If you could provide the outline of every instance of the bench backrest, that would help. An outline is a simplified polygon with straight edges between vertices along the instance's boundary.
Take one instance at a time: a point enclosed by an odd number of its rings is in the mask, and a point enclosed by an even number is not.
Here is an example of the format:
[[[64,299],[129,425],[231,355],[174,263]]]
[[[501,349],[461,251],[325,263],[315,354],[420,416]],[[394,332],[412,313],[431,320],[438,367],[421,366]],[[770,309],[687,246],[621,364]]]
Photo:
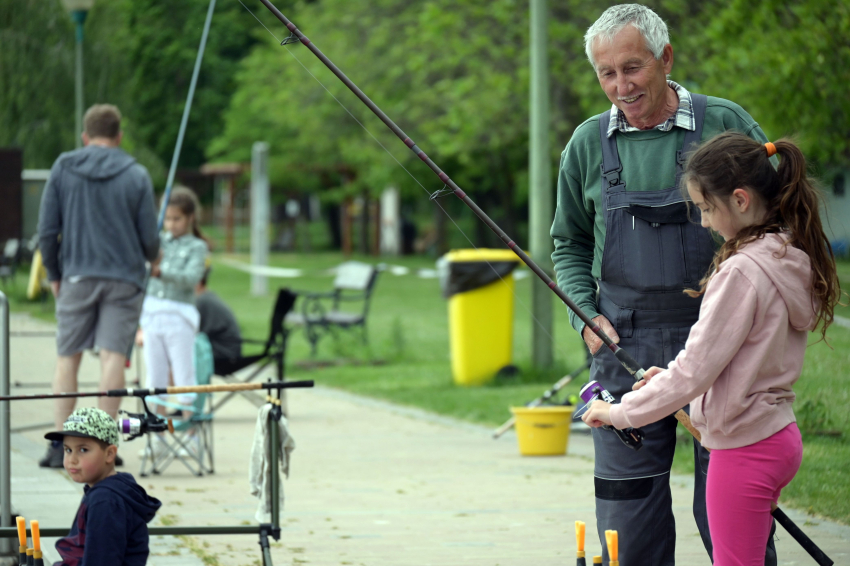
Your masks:
[[[8,260],[12,260],[16,259],[20,248],[20,241],[17,239],[10,239],[5,242],[3,257]]]
[[[334,289],[367,292],[373,283],[378,270],[373,266],[365,263],[354,261],[348,261],[337,266],[337,273],[334,282]]]

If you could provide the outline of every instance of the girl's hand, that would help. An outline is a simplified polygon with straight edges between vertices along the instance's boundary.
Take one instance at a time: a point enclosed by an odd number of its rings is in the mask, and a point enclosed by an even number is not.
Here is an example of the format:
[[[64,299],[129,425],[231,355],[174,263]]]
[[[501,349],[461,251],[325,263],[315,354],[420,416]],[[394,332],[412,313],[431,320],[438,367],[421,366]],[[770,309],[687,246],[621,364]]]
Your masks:
[[[632,390],[636,391],[640,389],[646,385],[652,377],[665,370],[664,369],[656,366],[654,366],[645,371],[644,377],[633,385]]]
[[[151,269],[150,276],[159,278],[161,274],[160,265],[161,261],[163,258],[163,252],[160,248],[158,256],[150,265]]]
[[[592,427],[597,428],[606,425],[612,425],[609,415],[611,404],[597,399],[591,403],[589,408],[582,417],[583,422]]]

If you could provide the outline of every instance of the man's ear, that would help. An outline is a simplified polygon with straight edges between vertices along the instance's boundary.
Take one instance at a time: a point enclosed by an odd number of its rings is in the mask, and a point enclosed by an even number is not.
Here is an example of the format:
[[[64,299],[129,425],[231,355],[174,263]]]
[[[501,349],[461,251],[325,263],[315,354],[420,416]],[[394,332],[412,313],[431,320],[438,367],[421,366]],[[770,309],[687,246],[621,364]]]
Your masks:
[[[673,67],[674,58],[673,53],[673,49],[672,45],[668,43],[663,49],[661,58],[664,70],[665,75],[670,75]]]
[[[119,131],[118,135],[115,139],[115,145],[116,147],[120,145],[122,141],[123,137],[123,131]]]
[[[90,142],[90,138],[86,132],[82,132],[81,135],[83,146],[88,146]]]

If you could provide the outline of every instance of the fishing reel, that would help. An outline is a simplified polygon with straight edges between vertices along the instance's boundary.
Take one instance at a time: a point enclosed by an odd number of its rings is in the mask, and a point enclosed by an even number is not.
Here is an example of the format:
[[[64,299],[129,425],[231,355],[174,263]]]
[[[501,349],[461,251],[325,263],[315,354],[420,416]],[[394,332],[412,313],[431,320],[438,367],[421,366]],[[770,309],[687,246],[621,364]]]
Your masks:
[[[124,441],[129,441],[134,439],[147,433],[156,433],[163,432],[167,430],[172,433],[174,432],[173,424],[171,419],[166,419],[155,414],[149,409],[144,398],[141,398],[145,413],[132,413],[122,410],[118,412],[127,417],[118,419],[118,426],[119,432],[125,435]]]
[[[584,407],[575,414],[574,418],[580,418],[594,401],[601,398],[604,401],[611,404],[615,404],[615,398],[602,386],[596,381],[589,381],[581,390],[579,394],[582,400],[586,403]],[[630,448],[636,451],[642,447],[642,441],[644,437],[644,432],[639,428],[628,428],[621,430],[608,425],[604,425],[600,428],[614,432],[623,443]]]

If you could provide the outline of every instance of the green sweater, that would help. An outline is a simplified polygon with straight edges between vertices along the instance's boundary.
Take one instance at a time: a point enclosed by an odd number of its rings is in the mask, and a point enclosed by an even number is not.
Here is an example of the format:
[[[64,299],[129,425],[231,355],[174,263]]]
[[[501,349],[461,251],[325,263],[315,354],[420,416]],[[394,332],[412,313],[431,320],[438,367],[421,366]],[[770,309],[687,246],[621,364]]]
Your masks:
[[[606,231],[604,209],[601,199],[601,165],[602,159],[599,129],[599,116],[593,116],[577,128],[562,154],[558,179],[557,206],[551,232],[555,248],[552,257],[559,286],[591,319],[598,316],[596,297],[597,280],[600,276]],[[653,130],[616,134],[618,151],[623,169],[620,176],[628,191],[645,191],[667,189],[675,184],[676,166],[676,153],[682,146],[685,130],[676,126],[668,132]],[[724,131],[735,130],[761,142],[767,142],[765,134],[749,114],[737,104],[720,98],[708,97],[702,136],[702,142]],[[570,309],[570,320],[573,327],[581,333],[585,324]]]

